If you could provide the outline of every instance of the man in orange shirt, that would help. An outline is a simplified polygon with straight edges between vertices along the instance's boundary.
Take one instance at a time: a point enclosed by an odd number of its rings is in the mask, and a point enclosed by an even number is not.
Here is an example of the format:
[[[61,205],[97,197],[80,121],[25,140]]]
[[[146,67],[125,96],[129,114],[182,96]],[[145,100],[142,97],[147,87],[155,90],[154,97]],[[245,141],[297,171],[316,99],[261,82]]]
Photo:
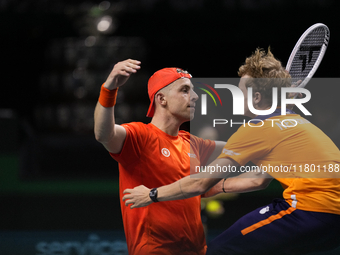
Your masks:
[[[229,176],[228,171],[218,171],[196,174],[194,178],[186,177],[172,184],[158,188],[158,200],[163,201],[189,198],[206,192],[210,189],[210,194],[216,194],[222,192],[246,192],[265,188],[273,178],[277,179],[284,188],[283,199],[277,199],[272,203],[247,214],[240,219],[208,245],[207,254],[226,254],[230,255],[249,254],[305,254],[310,252],[331,250],[340,245],[340,151],[332,141],[318,128],[291,110],[287,110],[287,115],[281,115],[281,110],[276,110],[273,114],[266,116],[256,116],[248,109],[247,100],[247,87],[253,87],[252,102],[255,109],[264,111],[272,106],[272,87],[290,87],[290,76],[271,53],[257,50],[252,56],[246,59],[246,63],[239,69],[240,80],[239,87],[244,94],[245,106],[245,115],[254,118],[251,126],[241,126],[236,133],[231,136],[219,157],[209,165],[215,169],[227,169],[231,167],[245,170],[244,165],[250,160],[265,172],[257,171],[245,173],[238,177],[220,180]],[[133,189],[127,189],[123,198],[127,205],[132,204],[130,208],[136,208],[153,203],[147,195],[150,190],[142,185]]]
[[[136,73],[140,68],[141,62],[129,59],[116,64],[101,89],[100,96],[95,111],[95,135],[97,140],[103,144],[113,158],[119,162],[120,199],[123,195],[123,189],[144,184],[149,187],[157,187],[174,182],[190,174],[190,167],[203,165],[217,157],[226,143],[201,139],[179,129],[181,124],[193,118],[195,109],[195,102],[198,97],[190,80],[191,74],[179,68],[163,68],[152,75],[148,82],[148,92],[151,103],[147,115],[152,118],[151,123],[147,124],[136,122],[120,125],[115,124],[114,111],[115,100],[118,88],[125,84],[131,74]],[[122,204],[121,208],[124,227],[129,254],[134,255],[157,254],[157,255],[174,254],[203,255],[206,251],[205,239],[200,214],[200,197],[194,197],[184,201],[173,201],[166,204],[155,203],[149,207],[132,210]],[[149,194],[150,198],[157,202],[156,195],[152,189]]]

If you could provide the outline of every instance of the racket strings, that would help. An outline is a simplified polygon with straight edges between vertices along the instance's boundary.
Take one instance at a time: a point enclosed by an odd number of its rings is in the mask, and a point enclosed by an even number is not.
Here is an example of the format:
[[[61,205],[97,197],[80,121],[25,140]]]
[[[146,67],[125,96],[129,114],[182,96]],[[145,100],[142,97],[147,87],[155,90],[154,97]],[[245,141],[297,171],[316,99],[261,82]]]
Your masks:
[[[326,32],[324,28],[320,27],[315,29],[308,34],[302,42],[293,60],[290,72],[292,78],[292,82],[296,84],[299,80],[303,80],[310,73],[319,57],[320,53],[321,53],[322,47],[325,42]]]

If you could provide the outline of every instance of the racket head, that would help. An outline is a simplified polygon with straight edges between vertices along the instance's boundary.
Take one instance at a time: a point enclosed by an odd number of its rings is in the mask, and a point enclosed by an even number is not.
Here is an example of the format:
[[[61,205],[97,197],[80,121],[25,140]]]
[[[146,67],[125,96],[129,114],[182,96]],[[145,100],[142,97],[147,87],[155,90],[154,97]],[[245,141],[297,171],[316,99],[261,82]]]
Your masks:
[[[326,25],[321,23],[317,23],[308,28],[302,35],[299,39],[294,48],[291,54],[287,63],[286,69],[291,75],[293,84],[298,84],[298,87],[305,87],[309,81],[313,76],[318,68],[321,61],[327,49],[330,37],[330,30]]]

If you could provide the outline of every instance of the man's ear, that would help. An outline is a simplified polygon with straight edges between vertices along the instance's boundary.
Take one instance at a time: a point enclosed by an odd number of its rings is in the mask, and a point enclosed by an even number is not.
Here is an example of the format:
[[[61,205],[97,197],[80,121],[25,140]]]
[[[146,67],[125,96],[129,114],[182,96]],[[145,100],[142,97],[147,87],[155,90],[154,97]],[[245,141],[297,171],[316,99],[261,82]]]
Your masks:
[[[166,101],[165,95],[161,92],[160,92],[156,94],[155,97],[155,101],[157,101],[157,103],[163,106],[165,106],[167,102]]]
[[[254,106],[257,105],[259,105],[261,101],[262,97],[260,92],[255,92],[253,98],[253,102]]]

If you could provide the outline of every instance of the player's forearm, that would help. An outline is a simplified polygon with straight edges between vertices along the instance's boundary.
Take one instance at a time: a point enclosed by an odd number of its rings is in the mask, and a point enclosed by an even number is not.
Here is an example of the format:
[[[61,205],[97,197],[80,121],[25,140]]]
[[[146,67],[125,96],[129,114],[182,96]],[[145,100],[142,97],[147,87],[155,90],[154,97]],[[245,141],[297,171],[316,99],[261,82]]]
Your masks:
[[[209,190],[203,194],[202,193],[202,197],[206,198],[211,197],[217,195],[221,193],[223,193],[222,187],[223,185],[223,179],[219,182]]]
[[[114,111],[114,107],[104,107],[98,102],[95,109],[94,118],[94,131],[97,142],[98,141],[102,143],[106,143],[110,141],[110,139],[114,136],[115,132],[115,122]]]
[[[109,94],[114,92],[117,88],[117,84],[113,81],[115,80],[109,76],[103,85],[101,89],[100,96],[97,103],[95,110],[94,119],[94,126],[95,136],[97,140],[102,143],[108,143],[115,133],[115,124],[114,107],[115,103],[111,103],[117,99],[112,99]]]
[[[259,189],[257,185],[254,185],[254,184],[251,180],[243,178],[239,178],[233,177],[235,178],[226,179],[223,186],[226,193],[242,193],[254,191]]]
[[[227,177],[229,173],[222,171],[216,171],[223,166],[227,166],[232,165],[238,166],[237,163],[228,158],[218,158],[209,165],[210,169],[214,169],[214,171],[201,172],[194,175],[188,176],[172,184],[158,188],[159,201],[164,201],[188,198],[203,194],[207,192],[214,186],[223,178]]]
[[[188,176],[174,183],[158,188],[158,200],[161,201],[168,201],[173,200],[184,199],[196,196],[201,194],[200,184],[200,180],[192,179]]]
[[[224,181],[223,186],[225,192],[228,193],[242,193],[255,191],[265,189],[269,184],[272,179],[271,178],[267,178],[253,177],[251,175],[247,176],[247,172],[246,174],[243,174],[238,177],[229,178]]]
[[[219,182],[214,186],[210,190],[204,194],[204,197],[209,197],[217,195],[221,193],[243,193],[255,191],[259,190],[264,189],[268,186],[272,179],[269,175],[260,173],[252,173],[251,172],[242,174],[237,177],[228,178],[224,180],[224,179]]]
[[[185,199],[200,195],[205,193],[221,179],[213,178],[196,178],[191,176],[187,176],[169,185],[163,186],[158,189],[158,201],[168,201],[172,200]]]

